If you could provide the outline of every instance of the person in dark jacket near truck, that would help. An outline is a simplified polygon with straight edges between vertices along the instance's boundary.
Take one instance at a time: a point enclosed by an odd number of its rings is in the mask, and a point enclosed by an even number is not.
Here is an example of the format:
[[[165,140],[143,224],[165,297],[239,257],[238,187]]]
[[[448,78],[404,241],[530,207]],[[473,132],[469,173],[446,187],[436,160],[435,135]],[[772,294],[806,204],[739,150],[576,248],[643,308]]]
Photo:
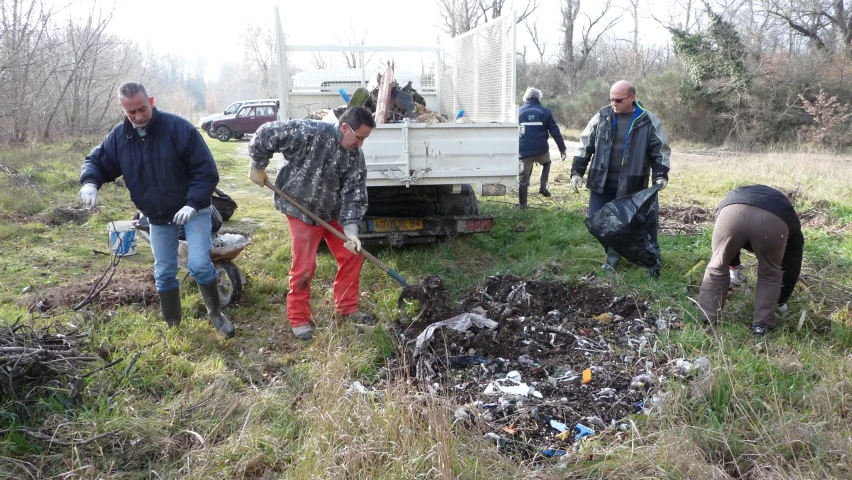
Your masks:
[[[519,157],[524,166],[519,182],[519,206],[524,209],[527,205],[528,189],[534,164],[542,165],[539,193],[546,197],[552,196],[547,187],[551,162],[548,141],[548,134],[553,138],[557,145],[562,161],[566,158],[567,150],[559,128],[554,119],[551,111],[540,104],[541,92],[537,89],[529,86],[524,95],[525,104],[519,109],[519,123],[522,132],[519,143]]]
[[[755,294],[752,328],[754,334],[759,337],[776,328],[776,310],[784,311],[800,274],[804,242],[800,221],[789,199],[784,193],[764,185],[752,185],[738,188],[730,192],[719,206],[712,239],[712,256],[705,272],[699,295],[699,304],[709,323],[715,323],[726,299],[730,282],[729,266],[739,264],[740,249],[744,248],[755,253],[758,261],[758,278]]]
[[[649,177],[663,189],[667,186],[671,151],[662,123],[654,114],[644,108],[636,98],[636,87],[625,79],[612,85],[610,92],[610,103],[594,115],[580,136],[579,144],[573,160],[571,175],[571,188],[578,193],[588,166],[586,186],[590,191],[588,214],[589,219],[607,203],[615,199],[636,193],[648,187]],[[607,249],[604,270],[616,270],[621,255],[611,249]],[[657,240],[656,230],[652,233],[653,241]]]
[[[134,205],[149,219],[151,244],[155,261],[154,274],[162,315],[169,327],[179,326],[182,318],[178,273],[179,228],[183,225],[188,246],[188,269],[198,285],[211,321],[218,332],[226,337],[234,336],[234,326],[221,311],[215,270],[210,257],[212,246],[211,232],[212,228],[211,211],[212,194],[219,181],[218,172],[211,152],[195,127],[183,118],[154,108],[154,100],[139,82],[125,82],[118,89],[119,101],[126,117],[123,123],[115,127],[87,157],[82,167],[80,198],[90,208],[95,208],[99,188],[122,175]]]

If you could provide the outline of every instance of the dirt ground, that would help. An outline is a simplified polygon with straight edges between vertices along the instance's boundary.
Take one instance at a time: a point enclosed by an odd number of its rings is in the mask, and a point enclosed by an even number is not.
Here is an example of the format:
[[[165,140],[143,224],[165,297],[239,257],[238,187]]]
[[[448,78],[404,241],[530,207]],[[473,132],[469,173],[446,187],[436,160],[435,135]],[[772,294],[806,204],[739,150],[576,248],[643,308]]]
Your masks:
[[[711,228],[715,220],[716,210],[692,205],[661,205],[660,212],[660,233],[668,235],[699,235],[703,228]],[[829,202],[822,200],[814,203],[807,208],[797,210],[803,228],[817,229],[838,235],[852,230],[852,224],[846,223],[839,219],[831,212]],[[795,203],[801,203],[801,196],[794,192],[786,192]]]
[[[560,456],[584,429],[615,434],[628,428],[626,418],[635,413],[648,413],[648,408],[660,399],[654,395],[663,377],[694,375],[696,363],[669,358],[655,347],[659,332],[682,327],[676,315],[665,312],[658,317],[650,313],[647,302],[627,296],[617,296],[594,276],[576,286],[553,282],[532,281],[509,275],[497,275],[462,295],[458,304],[449,304],[441,278],[430,276],[405,291],[403,297],[417,300],[423,307],[410,323],[399,321],[396,333],[405,345],[405,354],[391,369],[416,379],[421,388],[453,400],[458,420],[472,428],[481,429],[510,456],[523,460]],[[458,332],[459,325],[433,328],[429,325],[452,318],[474,319],[470,327]],[[433,335],[418,348],[418,335],[433,330]]]
[[[92,304],[103,310],[108,310],[120,305],[140,304],[146,306],[158,304],[152,268],[126,268],[120,265],[112,279],[104,290],[98,294]],[[93,285],[103,272],[97,272],[91,276],[66,285],[50,288],[22,299],[31,311],[44,313],[59,308],[71,308],[87,297]]]

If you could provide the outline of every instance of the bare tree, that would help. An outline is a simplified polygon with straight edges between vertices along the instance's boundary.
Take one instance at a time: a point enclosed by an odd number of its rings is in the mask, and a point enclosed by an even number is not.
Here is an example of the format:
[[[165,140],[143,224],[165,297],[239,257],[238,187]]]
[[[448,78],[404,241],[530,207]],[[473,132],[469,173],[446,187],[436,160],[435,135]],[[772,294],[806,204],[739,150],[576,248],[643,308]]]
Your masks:
[[[539,33],[537,20],[530,22],[528,18],[524,23],[525,27],[531,38],[531,40],[539,56],[539,62],[543,64],[547,47],[547,43],[543,41]]]
[[[783,20],[792,31],[801,36],[808,39],[817,50],[829,50],[831,43],[837,44],[838,49],[848,56],[852,56],[852,5],[847,5],[851,0],[790,0],[789,3],[778,0],[768,0],[767,12]],[[832,36],[836,41],[832,42]]]
[[[514,7],[513,3],[506,0],[437,0],[443,24],[441,28],[452,37],[462,34],[490,21],[502,16],[504,10],[507,6]],[[538,0],[526,0],[524,8],[517,16],[517,23],[524,21],[538,8]]]
[[[57,43],[49,36],[53,13],[52,8],[37,1],[13,0],[0,2],[0,75],[3,79],[0,95],[4,102],[3,115],[8,120],[0,128],[4,129],[14,142],[25,142],[29,139],[31,119],[43,102],[43,94],[51,79],[51,73],[61,66],[60,59],[50,55]]]
[[[260,77],[260,86],[263,91],[270,92],[274,89],[270,86],[271,79],[275,78],[274,72],[277,64],[275,40],[275,34],[271,27],[264,27],[249,24],[245,27],[243,35],[243,42],[245,46],[246,58],[250,63],[251,68],[256,70]]]
[[[105,30],[112,18],[114,12],[110,11],[105,14],[97,14],[94,5],[89,13],[85,24],[79,26],[74,24],[73,20],[68,20],[64,45],[70,50],[67,56],[68,63],[63,71],[56,72],[57,90],[57,97],[47,116],[41,136],[44,140],[49,139],[54,120],[63,105],[70,87],[78,82],[79,78],[88,73],[97,74],[88,66],[97,64],[97,57],[102,45]],[[73,108],[76,112],[72,117],[79,122],[80,106],[74,102]]]
[[[563,43],[561,50],[560,66],[566,71],[566,83],[567,93],[572,93],[577,87],[580,74],[585,67],[592,53],[603,35],[621,20],[621,15],[606,21],[606,19],[612,6],[612,0],[607,0],[599,6],[600,10],[597,15],[593,17],[587,14],[581,14],[587,20],[580,26],[580,46],[574,44],[575,29],[580,16],[580,0],[563,0],[562,11]]]
[[[342,40],[336,37],[339,45],[365,45],[368,34],[366,27],[360,34],[356,34],[356,33],[351,23],[345,31],[346,37]],[[344,58],[347,68],[360,68],[363,56],[362,52],[354,51],[349,51],[347,52],[341,52],[341,54]],[[364,59],[364,63],[368,61],[373,57],[371,55],[370,59]]]

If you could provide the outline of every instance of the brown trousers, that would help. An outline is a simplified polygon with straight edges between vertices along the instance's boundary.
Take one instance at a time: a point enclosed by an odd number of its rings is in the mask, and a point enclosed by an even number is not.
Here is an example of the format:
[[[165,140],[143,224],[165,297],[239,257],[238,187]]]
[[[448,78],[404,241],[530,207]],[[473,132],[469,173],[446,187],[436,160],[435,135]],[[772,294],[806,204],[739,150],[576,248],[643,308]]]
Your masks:
[[[712,256],[705,272],[699,295],[699,305],[710,322],[716,322],[719,311],[723,308],[729,287],[729,266],[732,259],[748,242],[758,259],[758,277],[754,301],[753,326],[775,327],[775,308],[779,299],[782,282],[781,262],[786,248],[789,230],[785,222],[772,213],[754,206],[743,204],[734,204],[724,207],[719,213],[715,223],[712,241]]]

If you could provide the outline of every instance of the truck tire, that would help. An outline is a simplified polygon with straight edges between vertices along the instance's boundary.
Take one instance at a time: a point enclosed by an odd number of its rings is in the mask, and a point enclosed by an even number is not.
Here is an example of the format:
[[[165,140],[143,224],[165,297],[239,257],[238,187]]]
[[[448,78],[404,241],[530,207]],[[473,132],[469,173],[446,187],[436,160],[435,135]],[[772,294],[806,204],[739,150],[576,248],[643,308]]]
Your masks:
[[[232,137],[232,132],[227,126],[221,126],[216,129],[216,138],[222,142],[228,142]]]
[[[475,192],[470,184],[464,184],[461,188],[461,192],[457,194],[453,194],[448,192],[443,192],[441,214],[451,216],[472,216],[479,215],[479,211],[478,204]]]

